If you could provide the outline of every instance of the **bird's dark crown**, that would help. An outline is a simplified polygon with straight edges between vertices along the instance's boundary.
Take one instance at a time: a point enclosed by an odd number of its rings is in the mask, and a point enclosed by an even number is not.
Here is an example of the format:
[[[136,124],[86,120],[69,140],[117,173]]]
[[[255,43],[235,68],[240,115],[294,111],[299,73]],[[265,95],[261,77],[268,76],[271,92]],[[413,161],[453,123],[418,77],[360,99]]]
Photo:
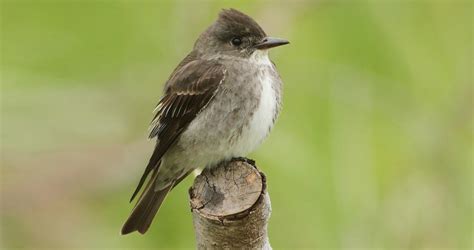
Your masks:
[[[249,36],[261,38],[265,37],[266,35],[262,28],[249,16],[241,12],[234,9],[223,9],[219,14],[218,19],[215,24],[215,33],[218,37],[224,41],[226,41],[236,36],[243,37],[249,37]]]
[[[256,50],[255,45],[267,36],[266,35],[262,28],[250,17],[243,13],[234,9],[225,9],[220,12],[217,20],[204,32],[200,36],[196,42],[194,48],[200,55],[205,55],[210,56],[224,54],[229,56],[248,57]]]

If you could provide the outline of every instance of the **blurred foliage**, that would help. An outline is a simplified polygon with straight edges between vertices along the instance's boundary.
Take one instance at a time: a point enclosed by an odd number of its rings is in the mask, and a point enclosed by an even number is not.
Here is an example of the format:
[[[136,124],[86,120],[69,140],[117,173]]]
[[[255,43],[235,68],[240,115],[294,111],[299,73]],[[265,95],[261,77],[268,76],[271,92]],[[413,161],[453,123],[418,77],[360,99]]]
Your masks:
[[[193,179],[188,179],[171,193],[147,235],[119,236],[119,229],[133,207],[127,201],[148,159],[154,143],[146,141],[146,129],[154,106],[161,94],[162,85],[178,62],[190,51],[195,39],[215,18],[221,8],[234,7],[254,17],[269,34],[290,39],[291,45],[276,49],[270,53],[285,83],[284,109],[270,138],[251,156],[267,175],[273,210],[269,228],[272,245],[277,249],[291,248],[386,249],[472,248],[472,133],[473,5],[471,1],[250,1],[180,2],[150,1],[27,1],[3,0],[1,4],[1,217],[2,246],[34,248],[137,248],[142,247],[193,248],[194,238],[186,191]]]

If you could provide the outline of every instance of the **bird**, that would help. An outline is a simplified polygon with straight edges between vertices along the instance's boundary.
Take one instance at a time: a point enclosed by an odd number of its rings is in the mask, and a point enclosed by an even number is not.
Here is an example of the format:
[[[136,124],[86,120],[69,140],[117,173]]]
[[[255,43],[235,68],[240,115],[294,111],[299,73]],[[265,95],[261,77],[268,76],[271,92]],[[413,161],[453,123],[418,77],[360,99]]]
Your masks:
[[[178,65],[171,74],[165,84],[162,97],[156,106],[150,128],[149,139],[156,139],[155,147],[142,176],[130,200],[131,203],[146,183],[137,202],[121,230],[122,235],[137,231],[141,234],[146,234],[158,210],[168,193],[194,170],[198,168],[212,168],[221,162],[243,157],[257,148],[268,135],[280,112],[282,100],[282,81],[273,62],[269,58],[268,53],[269,49],[290,43],[285,39],[269,37],[255,20],[233,8],[220,10],[217,18],[197,39],[192,50]]]

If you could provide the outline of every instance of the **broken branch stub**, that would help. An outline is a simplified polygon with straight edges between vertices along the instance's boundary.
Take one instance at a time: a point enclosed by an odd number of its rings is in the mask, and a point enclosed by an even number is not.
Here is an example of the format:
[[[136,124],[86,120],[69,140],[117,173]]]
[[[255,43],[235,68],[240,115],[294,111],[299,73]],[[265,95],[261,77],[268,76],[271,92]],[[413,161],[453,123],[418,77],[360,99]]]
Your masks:
[[[270,198],[266,190],[266,180],[264,175],[256,169],[251,160],[235,160],[237,161],[224,162],[213,168],[204,170],[195,180],[189,192],[197,245],[197,249],[271,249],[267,234],[267,225],[271,210]]]

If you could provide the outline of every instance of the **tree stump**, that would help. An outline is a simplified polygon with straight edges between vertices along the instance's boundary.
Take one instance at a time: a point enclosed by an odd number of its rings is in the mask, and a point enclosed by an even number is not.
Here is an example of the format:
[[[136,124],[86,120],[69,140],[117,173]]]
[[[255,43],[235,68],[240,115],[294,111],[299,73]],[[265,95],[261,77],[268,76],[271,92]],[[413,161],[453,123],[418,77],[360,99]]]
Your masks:
[[[266,190],[266,180],[264,174],[258,171],[252,160],[240,159],[221,163],[217,167],[204,170],[195,180],[189,191],[191,208],[193,215],[193,221],[198,249],[271,249],[267,234],[267,225],[271,210],[270,198]]]

